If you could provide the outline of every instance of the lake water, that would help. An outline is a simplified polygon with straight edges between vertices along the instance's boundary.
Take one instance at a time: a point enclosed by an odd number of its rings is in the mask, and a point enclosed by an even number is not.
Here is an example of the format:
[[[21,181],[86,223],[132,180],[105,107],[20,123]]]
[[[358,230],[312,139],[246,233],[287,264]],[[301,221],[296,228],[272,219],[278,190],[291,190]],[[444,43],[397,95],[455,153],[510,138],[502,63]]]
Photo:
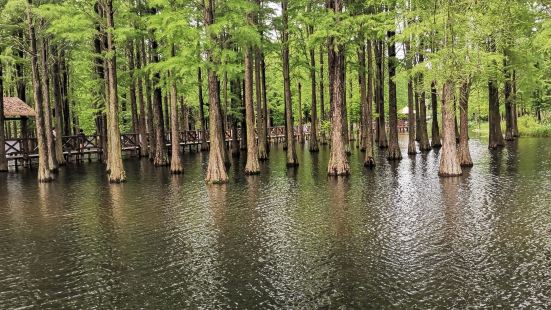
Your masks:
[[[38,185],[35,171],[0,174],[0,309],[25,308],[130,308],[168,309],[201,308],[215,309],[238,308],[402,308],[551,308],[551,139],[523,138],[499,151],[489,152],[486,142],[475,138],[470,141],[475,166],[459,177],[443,179],[437,176],[438,159],[434,151],[389,164],[379,153],[376,169],[363,169],[361,153],[355,148],[350,158],[352,174],[349,178],[328,178],[326,172],[329,150],[323,147],[319,154],[311,155],[306,148],[298,150],[300,167],[287,170],[281,145],[274,146],[260,176],[243,176],[244,159],[235,160],[230,170],[230,183],[222,186],[206,186],[203,179],[208,154],[184,153],[184,175],[171,177],[168,168],[155,168],[146,160],[129,159],[125,161],[129,182],[121,185],[109,185],[101,163],[74,164],[62,169],[54,183]],[[402,140],[402,152],[408,149]]]

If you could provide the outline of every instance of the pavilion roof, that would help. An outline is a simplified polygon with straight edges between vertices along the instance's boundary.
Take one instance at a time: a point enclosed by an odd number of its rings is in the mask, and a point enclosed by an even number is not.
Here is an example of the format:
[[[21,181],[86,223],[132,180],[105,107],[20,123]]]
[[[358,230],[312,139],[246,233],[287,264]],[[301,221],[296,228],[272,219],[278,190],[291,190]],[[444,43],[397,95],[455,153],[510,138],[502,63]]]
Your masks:
[[[3,97],[4,107],[4,113],[5,117],[35,117],[37,112],[29,106],[18,97]]]

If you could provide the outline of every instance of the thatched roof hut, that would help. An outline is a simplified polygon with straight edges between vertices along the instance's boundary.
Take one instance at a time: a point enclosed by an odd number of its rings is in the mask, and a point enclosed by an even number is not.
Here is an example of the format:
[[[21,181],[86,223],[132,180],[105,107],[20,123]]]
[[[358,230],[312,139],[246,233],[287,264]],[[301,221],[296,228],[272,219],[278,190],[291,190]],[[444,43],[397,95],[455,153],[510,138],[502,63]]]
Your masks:
[[[6,118],[29,117],[36,117],[36,111],[29,106],[18,97],[3,97],[4,107],[4,115]]]

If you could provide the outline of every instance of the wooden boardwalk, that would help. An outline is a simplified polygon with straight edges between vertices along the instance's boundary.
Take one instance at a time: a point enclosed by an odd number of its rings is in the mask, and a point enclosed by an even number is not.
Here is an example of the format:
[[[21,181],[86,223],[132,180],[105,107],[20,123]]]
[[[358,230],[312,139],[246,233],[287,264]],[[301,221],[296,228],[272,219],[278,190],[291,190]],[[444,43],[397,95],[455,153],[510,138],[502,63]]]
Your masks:
[[[80,145],[79,136],[62,136],[63,153],[68,162],[82,160],[86,157],[89,161],[94,156],[102,153],[102,148],[100,144],[100,136],[96,135],[86,136],[81,150]],[[8,161],[13,161],[15,166],[30,165],[33,159],[38,158],[37,138],[16,138],[14,139],[6,139],[5,144],[6,153]],[[198,130],[192,131],[180,131],[180,144],[184,150],[193,151],[199,151],[203,138],[209,143],[208,131],[205,137],[202,136],[202,132]],[[124,155],[129,156],[138,156],[140,149],[140,139],[139,134],[134,133],[121,134],[121,145]],[[278,143],[284,141],[285,128],[282,126],[268,128],[268,143]],[[226,131],[226,143],[230,143],[234,138],[231,131]],[[407,133],[407,125],[400,124],[398,128],[400,133]],[[170,151],[171,141],[170,134],[165,137],[166,146]],[[309,127],[307,126],[304,131],[305,138],[308,139],[309,135]],[[242,135],[240,130],[238,130],[237,139],[241,140]],[[295,128],[295,137],[298,136],[298,128]]]

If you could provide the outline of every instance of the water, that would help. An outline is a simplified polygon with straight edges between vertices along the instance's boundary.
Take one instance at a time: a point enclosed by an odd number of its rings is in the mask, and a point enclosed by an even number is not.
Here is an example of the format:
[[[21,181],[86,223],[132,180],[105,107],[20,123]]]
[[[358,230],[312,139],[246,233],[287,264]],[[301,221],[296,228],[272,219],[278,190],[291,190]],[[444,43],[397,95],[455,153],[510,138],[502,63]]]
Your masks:
[[[326,177],[328,149],[311,156],[307,150],[299,149],[300,166],[295,170],[286,170],[284,153],[279,146],[274,148],[260,176],[243,177],[243,159],[230,167],[230,183],[224,186],[207,187],[203,181],[207,154],[185,154],[184,176],[171,176],[167,168],[155,168],[146,160],[125,160],[129,181],[122,185],[108,185],[100,163],[73,165],[62,170],[54,184],[37,185],[34,170],[0,175],[0,309],[25,308],[147,308],[151,309],[218,308],[403,308],[551,308],[551,144],[549,139],[524,138],[500,151],[489,152],[484,141],[473,139],[470,143],[475,166],[459,178],[440,179],[437,175],[438,159],[433,152],[391,164],[379,155],[376,169],[364,170],[359,150],[354,149],[351,159],[352,176],[346,180]]]

